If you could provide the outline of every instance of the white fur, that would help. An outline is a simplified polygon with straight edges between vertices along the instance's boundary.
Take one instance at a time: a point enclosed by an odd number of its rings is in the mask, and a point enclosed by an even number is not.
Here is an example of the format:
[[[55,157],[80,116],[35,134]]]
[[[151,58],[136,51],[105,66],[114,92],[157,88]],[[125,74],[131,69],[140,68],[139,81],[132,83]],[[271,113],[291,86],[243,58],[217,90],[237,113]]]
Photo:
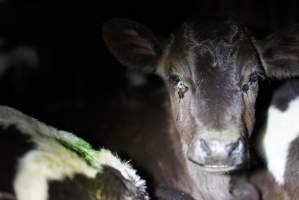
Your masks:
[[[76,174],[82,174],[88,177],[93,178],[96,176],[97,170],[87,165],[85,161],[72,152],[65,148],[61,145],[55,141],[49,141],[49,138],[48,141],[40,141],[38,149],[30,151],[20,160],[17,173],[14,182],[14,187],[16,194],[18,200],[48,200],[48,181],[53,180],[61,180],[66,177],[70,177],[70,178]]]
[[[145,181],[142,179],[136,174],[136,170],[133,169],[129,162],[122,162],[117,156],[113,155],[110,151],[103,149],[101,149],[99,157],[100,162],[101,166],[106,165],[116,169],[121,173],[124,178],[133,182],[136,187],[141,188],[144,190],[145,190]]]
[[[267,163],[268,169],[273,175],[278,184],[284,184],[284,175],[287,161],[288,153],[291,142],[299,136],[299,99],[298,97],[290,102],[286,111],[281,111],[273,106],[270,107],[268,113],[268,120],[263,141],[263,148]]]

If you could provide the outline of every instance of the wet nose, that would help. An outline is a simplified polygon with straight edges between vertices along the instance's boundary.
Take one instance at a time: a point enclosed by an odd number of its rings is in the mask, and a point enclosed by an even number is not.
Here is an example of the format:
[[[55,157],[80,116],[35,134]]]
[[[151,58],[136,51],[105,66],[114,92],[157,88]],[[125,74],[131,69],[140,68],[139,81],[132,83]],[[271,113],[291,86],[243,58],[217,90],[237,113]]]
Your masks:
[[[192,143],[189,148],[188,152],[188,156],[190,160],[208,170],[213,171],[230,171],[239,167],[245,160],[246,155],[245,154],[245,146],[244,142],[240,139],[234,142],[228,142],[217,140],[210,140],[198,139]]]

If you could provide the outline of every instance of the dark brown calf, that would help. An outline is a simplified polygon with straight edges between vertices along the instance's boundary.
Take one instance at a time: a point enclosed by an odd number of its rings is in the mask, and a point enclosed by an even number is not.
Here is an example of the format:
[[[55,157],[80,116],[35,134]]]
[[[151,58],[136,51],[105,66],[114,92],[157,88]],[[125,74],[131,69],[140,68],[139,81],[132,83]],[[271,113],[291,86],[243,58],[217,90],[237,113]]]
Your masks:
[[[158,40],[151,31],[138,23],[126,20],[112,20],[104,25],[103,32],[104,39],[111,53],[123,64],[133,69],[145,72],[154,72],[164,80],[169,97],[162,98],[157,113],[142,124],[155,122],[150,129],[144,128],[142,133],[148,132],[147,142],[164,147],[167,154],[163,157],[157,157],[162,148],[158,148],[157,153],[150,155],[160,163],[146,167],[151,174],[161,174],[164,180],[158,178],[157,182],[175,187],[190,194],[196,199],[244,199],[244,197],[234,197],[230,191],[231,177],[219,174],[210,174],[205,171],[228,172],[238,168],[248,159],[248,151],[247,142],[254,126],[255,116],[255,102],[258,91],[258,80],[260,76],[283,78],[299,74],[298,56],[299,52],[298,36],[299,26],[275,34],[262,41],[255,41],[251,35],[239,24],[231,20],[202,22],[197,20],[193,20],[185,23],[165,41]],[[151,150],[155,152],[154,148],[146,149],[147,144],[143,144],[136,153],[142,153],[145,160],[147,155],[144,151]],[[167,145],[157,138],[151,140],[151,133],[168,139]],[[134,159],[132,152],[129,156]],[[246,193],[245,187],[242,195]]]

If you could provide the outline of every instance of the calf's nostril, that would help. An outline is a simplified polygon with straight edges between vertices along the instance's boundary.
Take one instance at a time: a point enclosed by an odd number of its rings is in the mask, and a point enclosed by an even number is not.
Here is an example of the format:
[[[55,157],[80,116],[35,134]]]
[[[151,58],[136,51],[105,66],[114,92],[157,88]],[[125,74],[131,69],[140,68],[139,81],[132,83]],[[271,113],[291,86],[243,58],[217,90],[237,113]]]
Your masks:
[[[208,144],[205,140],[201,139],[200,140],[200,145],[201,149],[207,153],[211,152],[210,151],[210,148]]]
[[[231,156],[232,153],[239,152],[240,152],[242,148],[243,144],[241,140],[239,140],[233,143],[228,146],[229,150],[228,151]]]

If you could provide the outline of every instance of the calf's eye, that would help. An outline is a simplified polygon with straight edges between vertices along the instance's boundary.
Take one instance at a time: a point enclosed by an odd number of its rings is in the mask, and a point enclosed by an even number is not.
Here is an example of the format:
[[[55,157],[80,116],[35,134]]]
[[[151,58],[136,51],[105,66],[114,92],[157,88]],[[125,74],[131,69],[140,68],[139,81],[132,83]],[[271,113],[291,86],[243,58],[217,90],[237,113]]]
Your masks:
[[[258,78],[259,76],[257,72],[254,72],[250,74],[249,81],[250,83],[254,83],[258,81]]]
[[[246,93],[248,90],[254,87],[255,87],[256,84],[259,79],[259,76],[258,72],[252,72],[249,76],[249,77],[248,81],[244,84],[242,86],[242,91]]]
[[[249,89],[249,88],[248,84],[243,84],[242,89],[242,91],[246,93]]]
[[[168,78],[169,81],[171,85],[176,86],[180,81],[180,77],[178,75],[174,74],[170,74]]]

